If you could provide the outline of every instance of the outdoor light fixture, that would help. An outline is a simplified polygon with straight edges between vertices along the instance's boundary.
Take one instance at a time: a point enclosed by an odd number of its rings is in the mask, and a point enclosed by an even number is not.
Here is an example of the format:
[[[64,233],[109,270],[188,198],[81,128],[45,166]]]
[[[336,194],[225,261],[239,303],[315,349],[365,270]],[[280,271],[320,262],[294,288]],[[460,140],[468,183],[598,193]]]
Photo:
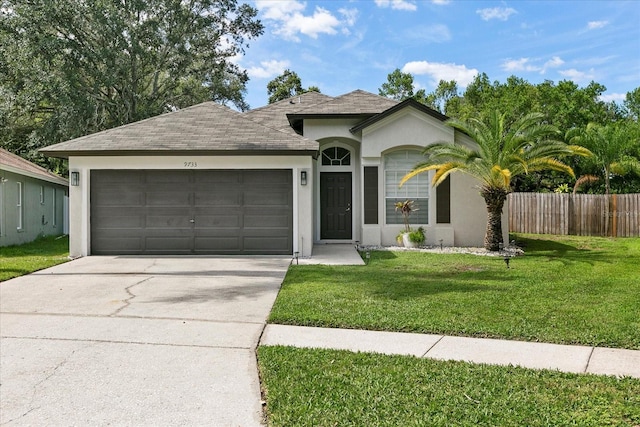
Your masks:
[[[299,256],[299,252],[297,251],[295,252],[294,253],[294,257],[296,261],[296,265],[298,265],[299,261],[298,262]]]
[[[304,170],[300,172],[302,173],[301,174],[300,179],[301,185],[306,186],[307,184],[307,172],[308,171]]]
[[[75,171],[70,173],[70,185],[73,186],[79,186],[79,172]]]

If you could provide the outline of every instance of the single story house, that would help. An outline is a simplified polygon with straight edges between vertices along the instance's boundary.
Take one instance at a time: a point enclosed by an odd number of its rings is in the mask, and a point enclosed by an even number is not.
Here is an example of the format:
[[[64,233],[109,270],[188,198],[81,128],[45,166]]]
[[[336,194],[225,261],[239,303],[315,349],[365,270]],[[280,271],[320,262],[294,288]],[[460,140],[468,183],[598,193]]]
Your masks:
[[[66,213],[66,203],[68,191],[68,181],[33,163],[4,149],[0,148],[0,246],[6,246],[25,243],[35,240],[38,236],[66,234],[68,229]]]
[[[411,198],[420,209],[411,216],[412,227],[424,226],[428,245],[482,246],[486,227],[486,209],[474,179],[457,173],[435,189],[430,185],[431,174],[416,177],[400,188],[399,181],[421,158],[421,148],[438,140],[472,144],[468,137],[443,124],[447,117],[411,99],[399,102],[358,90],[337,97],[311,92],[243,113],[209,102],[43,148],[45,155],[69,159],[70,176],[71,255],[112,254],[283,254],[309,256],[315,243],[359,243],[363,245],[393,245],[402,226],[402,216],[394,210],[394,203]]]

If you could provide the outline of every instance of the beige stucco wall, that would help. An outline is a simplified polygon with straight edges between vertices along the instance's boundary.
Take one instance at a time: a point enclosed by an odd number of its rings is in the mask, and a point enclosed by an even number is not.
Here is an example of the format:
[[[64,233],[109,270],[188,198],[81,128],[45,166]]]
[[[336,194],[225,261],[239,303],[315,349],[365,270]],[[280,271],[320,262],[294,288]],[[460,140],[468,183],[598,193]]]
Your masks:
[[[70,255],[74,257],[90,255],[91,242],[90,229],[90,170],[95,169],[169,169],[174,170],[191,169],[291,169],[293,173],[294,190],[293,195],[294,210],[293,215],[293,251],[305,256],[311,254],[313,242],[313,183],[314,179],[312,157],[308,156],[126,156],[82,157],[78,156],[69,158],[69,170],[80,172],[80,187],[69,186],[70,204]],[[305,187],[300,184],[300,173],[303,169],[307,171],[308,183]],[[186,168],[184,164],[195,164],[198,166]]]
[[[404,226],[395,224],[386,224],[384,199],[385,195],[384,184],[384,155],[398,149],[421,149],[427,145],[438,142],[455,142],[470,145],[474,144],[470,138],[445,125],[439,120],[411,108],[407,108],[389,116],[365,129],[356,138],[361,140],[361,162],[360,169],[365,166],[377,166],[379,187],[378,200],[378,225],[361,225],[359,232],[361,242],[366,245],[396,245],[396,237]],[[456,172],[451,179],[451,224],[436,224],[436,190],[431,186],[429,197],[429,224],[411,224],[415,228],[422,226],[426,229],[426,245],[437,245],[441,243],[446,246],[483,246],[487,220],[485,202],[479,194],[478,183],[474,178]],[[508,211],[506,205],[503,214],[503,234],[506,243],[508,240]],[[356,185],[362,189],[363,183],[360,177]],[[362,199],[358,205],[360,212],[364,209]],[[429,172],[429,179],[433,177],[433,172]]]

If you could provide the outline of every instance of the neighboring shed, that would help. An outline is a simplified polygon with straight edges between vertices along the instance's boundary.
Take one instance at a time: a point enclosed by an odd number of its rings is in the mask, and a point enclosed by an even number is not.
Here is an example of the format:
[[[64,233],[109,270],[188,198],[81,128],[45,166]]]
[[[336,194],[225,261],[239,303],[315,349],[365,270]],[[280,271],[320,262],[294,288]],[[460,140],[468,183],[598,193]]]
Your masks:
[[[5,246],[30,242],[41,236],[66,234],[68,229],[67,201],[68,191],[68,181],[0,147],[0,246]]]

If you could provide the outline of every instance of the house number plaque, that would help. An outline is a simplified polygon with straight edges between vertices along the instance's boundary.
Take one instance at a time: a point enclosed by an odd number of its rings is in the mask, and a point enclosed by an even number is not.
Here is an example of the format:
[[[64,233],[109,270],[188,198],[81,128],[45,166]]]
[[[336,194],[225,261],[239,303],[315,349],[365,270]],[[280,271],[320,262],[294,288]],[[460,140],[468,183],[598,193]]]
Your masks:
[[[182,163],[185,168],[196,168],[198,166],[197,163],[197,162],[190,161],[186,161]]]

